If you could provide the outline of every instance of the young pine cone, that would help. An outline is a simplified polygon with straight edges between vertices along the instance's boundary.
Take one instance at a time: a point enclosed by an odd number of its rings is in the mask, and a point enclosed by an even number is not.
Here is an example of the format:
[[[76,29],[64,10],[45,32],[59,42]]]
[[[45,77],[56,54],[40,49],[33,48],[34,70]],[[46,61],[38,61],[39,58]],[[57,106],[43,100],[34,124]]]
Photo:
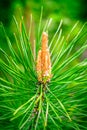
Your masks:
[[[50,55],[48,45],[48,36],[46,32],[43,32],[42,37],[42,43],[41,50],[39,50],[37,59],[36,72],[37,70],[38,81],[45,83],[50,81],[51,77],[51,66]]]

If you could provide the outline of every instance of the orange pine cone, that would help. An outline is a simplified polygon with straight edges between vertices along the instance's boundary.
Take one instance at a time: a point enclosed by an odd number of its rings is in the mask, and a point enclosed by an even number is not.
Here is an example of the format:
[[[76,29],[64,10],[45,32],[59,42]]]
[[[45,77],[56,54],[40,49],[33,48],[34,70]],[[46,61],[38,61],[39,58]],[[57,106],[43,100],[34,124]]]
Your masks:
[[[46,82],[50,81],[51,75],[51,66],[50,55],[48,47],[48,37],[47,33],[44,32],[42,35],[42,47],[40,51],[38,53],[37,64],[36,69],[37,71],[38,81],[46,83]]]

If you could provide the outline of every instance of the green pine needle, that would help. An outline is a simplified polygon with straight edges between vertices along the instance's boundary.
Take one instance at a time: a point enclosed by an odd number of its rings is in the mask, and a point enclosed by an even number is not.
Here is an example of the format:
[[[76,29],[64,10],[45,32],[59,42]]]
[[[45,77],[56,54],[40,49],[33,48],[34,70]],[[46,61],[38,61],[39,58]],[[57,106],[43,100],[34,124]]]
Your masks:
[[[52,66],[52,77],[50,82],[46,84],[41,84],[38,82],[36,70],[36,58],[39,50],[41,46],[41,42],[42,32],[49,31],[52,19],[47,20],[46,24],[42,27],[42,10],[38,30],[38,34],[35,40],[35,45],[32,50],[30,38],[32,27],[32,15],[31,18],[30,29],[27,34],[25,26],[23,19],[21,17],[21,29],[15,17],[14,18],[18,34],[14,34],[14,39],[16,50],[7,35],[3,26],[0,26],[3,30],[6,38],[9,50],[8,54],[4,49],[0,48],[1,55],[0,62],[0,72],[1,70],[0,84],[0,130],[14,130],[12,129],[21,130],[60,130],[87,130],[87,120],[86,122],[87,116],[87,62],[87,58],[81,60],[80,58],[83,53],[87,50],[87,31],[85,31],[86,23],[81,27],[76,35],[71,40],[71,36],[80,23],[76,22],[67,36],[62,36],[62,27],[63,21],[61,20],[59,25],[54,35],[49,42],[49,44]],[[78,45],[79,42],[82,45],[75,52],[75,49]]]

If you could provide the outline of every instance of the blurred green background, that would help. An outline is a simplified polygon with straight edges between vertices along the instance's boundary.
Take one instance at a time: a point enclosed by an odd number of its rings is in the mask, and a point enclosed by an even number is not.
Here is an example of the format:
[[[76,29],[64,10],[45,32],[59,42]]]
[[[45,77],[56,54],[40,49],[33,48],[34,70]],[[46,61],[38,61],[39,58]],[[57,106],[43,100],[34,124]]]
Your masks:
[[[30,16],[32,13],[33,19],[32,37],[33,40],[34,38],[35,27],[38,27],[39,20],[40,18],[41,8],[43,5],[43,22],[44,22],[49,18],[53,18],[53,22],[54,21],[51,27],[50,26],[51,34],[53,35],[58,26],[59,23],[62,18],[63,20],[63,33],[66,35],[72,27],[77,20],[79,20],[81,25],[86,21],[87,21],[87,8],[86,10],[87,5],[87,1],[85,0],[50,0],[0,0],[0,23],[4,23],[3,24],[7,33],[11,40],[13,40],[13,35],[11,34],[15,32],[15,26],[13,20],[13,15],[19,20],[20,15],[22,14],[24,17],[26,25],[26,27],[29,27],[30,23]],[[6,42],[4,34],[1,28],[0,29],[0,45],[2,48],[6,48]],[[80,27],[82,26],[78,26],[77,31]]]

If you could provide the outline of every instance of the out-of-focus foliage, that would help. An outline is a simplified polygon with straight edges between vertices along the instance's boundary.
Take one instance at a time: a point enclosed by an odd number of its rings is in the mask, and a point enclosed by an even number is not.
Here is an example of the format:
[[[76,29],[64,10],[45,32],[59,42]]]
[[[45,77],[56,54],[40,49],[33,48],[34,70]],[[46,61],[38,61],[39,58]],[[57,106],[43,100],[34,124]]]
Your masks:
[[[50,17],[52,17],[55,22],[53,27],[51,29],[53,34],[56,29],[61,19],[63,19],[64,22],[63,23],[64,26],[63,31],[66,32],[70,29],[70,27],[75,21],[80,20],[82,22],[87,20],[87,9],[86,11],[87,1],[85,0],[52,0],[0,0],[0,23],[1,21],[4,25],[9,36],[12,37],[11,34],[15,29],[15,25],[14,27],[12,20],[13,15],[14,15],[19,18],[21,12],[24,17],[26,22],[26,26],[29,26],[30,18],[30,14],[32,13],[34,17],[33,20],[35,25],[36,23],[37,25],[41,10],[41,6],[43,6],[44,13],[43,14],[43,21],[44,21]],[[0,43],[2,43],[4,41],[4,37],[0,29]],[[35,31],[35,28],[34,29]],[[3,44],[0,44],[1,45]],[[4,44],[3,45],[4,47]]]
[[[13,21],[13,15],[15,15],[18,21],[21,14],[24,16],[24,17],[26,25],[26,28],[28,28],[30,24],[30,16],[32,13],[33,17],[33,27],[32,36],[32,40],[34,40],[35,34],[34,36],[35,24],[37,27],[39,19],[42,5],[43,7],[43,20],[44,24],[46,20],[47,19],[51,17],[55,21],[53,25],[50,28],[52,36],[53,35],[61,19],[63,19],[63,33],[66,34],[67,34],[67,30],[68,32],[71,28],[72,24],[73,24],[78,20],[82,23],[87,20],[87,9],[86,11],[87,1],[85,0],[50,0],[0,0],[0,23],[1,21],[4,25],[6,31],[9,37],[13,40],[12,32],[15,32],[15,27]],[[6,48],[6,43],[5,38],[1,29],[0,27],[0,46]],[[75,34],[76,33],[81,26],[80,26],[75,30]]]
[[[85,0],[72,0],[74,1],[68,0],[47,0],[49,1],[45,0],[0,0],[0,21],[2,21],[3,22],[5,26],[7,26],[11,24],[12,15],[15,14],[16,16],[19,15],[18,9],[19,10],[21,10],[23,14],[24,15],[28,14],[29,16],[31,12],[35,16],[35,20],[39,21],[38,20],[41,8],[42,5],[44,9],[44,13],[43,18],[45,19],[49,17],[51,17],[55,19],[55,21],[60,21],[61,18],[64,18],[65,19],[67,24],[68,24],[68,19],[73,20],[78,20],[78,19],[82,21],[86,21],[87,19],[87,9],[86,11],[87,1]]]

